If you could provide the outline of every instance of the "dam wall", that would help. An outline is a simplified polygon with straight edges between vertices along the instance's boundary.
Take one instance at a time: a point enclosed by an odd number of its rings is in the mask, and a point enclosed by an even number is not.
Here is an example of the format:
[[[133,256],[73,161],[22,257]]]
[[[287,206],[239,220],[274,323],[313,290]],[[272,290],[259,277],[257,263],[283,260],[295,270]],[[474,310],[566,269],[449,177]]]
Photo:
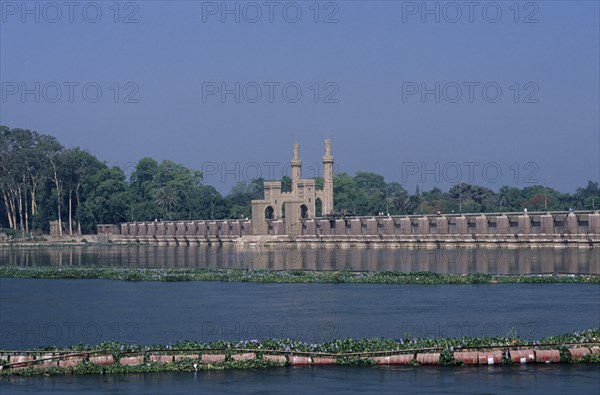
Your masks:
[[[98,225],[98,234],[113,242],[155,243],[169,245],[185,244],[246,243],[276,244],[281,243],[319,243],[328,242],[351,246],[361,244],[412,245],[450,243],[472,244],[480,246],[484,243],[529,244],[566,244],[589,245],[600,243],[600,212],[596,211],[574,212],[502,213],[433,215],[389,216],[358,217],[331,219],[304,219],[299,221],[300,229],[295,229],[293,234],[287,234],[285,219],[267,220],[266,234],[253,235],[252,220],[206,220],[131,222],[114,225]]]

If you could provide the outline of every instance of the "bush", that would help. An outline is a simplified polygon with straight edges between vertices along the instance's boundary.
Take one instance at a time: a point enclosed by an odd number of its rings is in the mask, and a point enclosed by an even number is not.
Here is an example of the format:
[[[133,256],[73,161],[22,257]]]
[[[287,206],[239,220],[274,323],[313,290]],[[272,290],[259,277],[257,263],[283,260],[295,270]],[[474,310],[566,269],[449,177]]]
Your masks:
[[[16,230],[14,229],[5,228],[1,230],[0,233],[4,233],[9,239],[15,238],[17,235],[18,234]]]

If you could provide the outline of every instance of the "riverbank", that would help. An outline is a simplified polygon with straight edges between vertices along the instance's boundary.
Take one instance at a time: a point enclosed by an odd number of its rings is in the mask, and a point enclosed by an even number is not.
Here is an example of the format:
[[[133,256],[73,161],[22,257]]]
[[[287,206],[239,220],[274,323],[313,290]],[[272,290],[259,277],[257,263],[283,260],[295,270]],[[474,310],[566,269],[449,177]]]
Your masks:
[[[346,270],[339,271],[261,270],[198,268],[188,269],[163,268],[159,269],[102,267],[36,267],[0,266],[0,277],[9,278],[77,279],[104,279],[128,281],[161,281],[165,282],[186,281],[256,282],[263,283],[350,283],[383,284],[420,284],[427,285],[450,284],[487,284],[510,283],[569,283],[600,284],[600,275],[564,274],[506,275],[482,274],[442,274],[430,272],[414,272],[410,273],[394,272],[358,272]]]
[[[116,343],[105,343],[95,346],[80,345],[65,349],[51,347],[27,351],[14,351],[0,350],[1,375],[40,375],[137,373],[259,368],[293,365],[434,365],[448,366],[524,364],[529,363],[600,363],[600,329],[595,328],[529,342],[516,338],[489,337],[485,338],[413,339],[408,333],[404,339],[343,339],[317,344],[285,339],[252,340],[239,342],[223,341],[208,343],[186,341],[168,345],[141,346]]]

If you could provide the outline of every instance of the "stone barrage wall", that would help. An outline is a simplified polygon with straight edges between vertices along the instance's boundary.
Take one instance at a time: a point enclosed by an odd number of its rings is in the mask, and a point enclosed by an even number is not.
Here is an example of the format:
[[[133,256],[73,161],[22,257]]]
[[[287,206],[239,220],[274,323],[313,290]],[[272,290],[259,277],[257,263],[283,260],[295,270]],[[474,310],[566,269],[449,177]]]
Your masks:
[[[252,235],[252,230],[251,221],[237,221],[231,220],[229,221],[160,221],[142,222],[124,223],[120,224],[118,231],[113,229],[112,235],[118,234],[124,239],[154,239],[158,240],[166,238],[212,238],[221,237],[238,238],[244,235]]]
[[[362,217],[331,220],[323,219],[308,219],[299,221],[300,231],[294,231],[295,236],[332,237],[342,240],[359,239],[364,236],[403,239],[401,238],[444,239],[459,236],[466,237],[515,239],[565,238],[587,240],[598,240],[600,236],[600,212],[556,212],[552,213],[471,214],[465,215],[392,216],[382,217]],[[252,222],[248,220],[203,221],[160,221],[123,223],[118,226],[98,225],[99,234],[107,234],[116,240],[131,241],[179,241],[184,242],[210,240],[234,240],[244,236],[253,236]],[[286,236],[285,220],[267,220],[267,232],[264,236]]]
[[[574,235],[600,234],[600,213],[554,213],[550,214],[511,214],[507,215],[489,214],[446,216],[442,215],[354,218],[331,221],[322,219],[302,221],[302,235],[370,236],[375,235],[387,236],[392,235],[406,236],[453,235],[551,235],[559,234]],[[271,221],[269,225],[269,235],[281,234],[281,221]]]

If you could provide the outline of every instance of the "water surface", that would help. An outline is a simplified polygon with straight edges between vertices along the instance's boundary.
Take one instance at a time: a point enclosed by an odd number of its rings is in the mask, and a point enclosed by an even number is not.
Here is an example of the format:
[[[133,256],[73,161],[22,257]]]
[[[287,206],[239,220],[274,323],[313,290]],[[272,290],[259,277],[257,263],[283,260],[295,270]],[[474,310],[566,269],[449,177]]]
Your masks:
[[[339,338],[406,337],[407,333],[420,337],[493,336],[517,335],[523,338],[532,339],[600,326],[600,284],[532,284],[402,285],[370,284],[176,282],[130,282],[110,280],[38,279],[15,279],[1,278],[0,283],[0,348],[25,348],[51,345],[66,346],[78,343],[96,344],[106,340],[140,344],[164,344],[186,339],[202,341],[277,338],[292,338],[310,342],[320,342]]]
[[[466,248],[462,246],[455,248],[419,249],[393,248],[344,248],[338,243],[329,247],[299,248],[293,243],[284,248],[261,247],[256,245],[239,247],[228,245],[208,247],[192,246],[90,246],[23,248],[0,248],[0,264],[18,266],[45,266],[66,267],[71,266],[149,268],[227,268],[283,270],[334,270],[415,272],[420,271],[460,274],[476,273],[499,274],[540,274],[545,273],[600,274],[600,248],[497,248]]]
[[[332,393],[355,394],[504,394],[519,393],[547,395],[557,394],[600,394],[600,369],[593,365],[529,365],[527,366],[459,367],[347,367],[339,366],[317,367],[294,367],[253,370],[236,370],[189,373],[164,373],[94,376],[16,377],[0,378],[0,392],[4,394],[85,394],[94,395],[119,393],[135,395],[152,394],[216,394],[249,393],[272,394],[323,394]]]

